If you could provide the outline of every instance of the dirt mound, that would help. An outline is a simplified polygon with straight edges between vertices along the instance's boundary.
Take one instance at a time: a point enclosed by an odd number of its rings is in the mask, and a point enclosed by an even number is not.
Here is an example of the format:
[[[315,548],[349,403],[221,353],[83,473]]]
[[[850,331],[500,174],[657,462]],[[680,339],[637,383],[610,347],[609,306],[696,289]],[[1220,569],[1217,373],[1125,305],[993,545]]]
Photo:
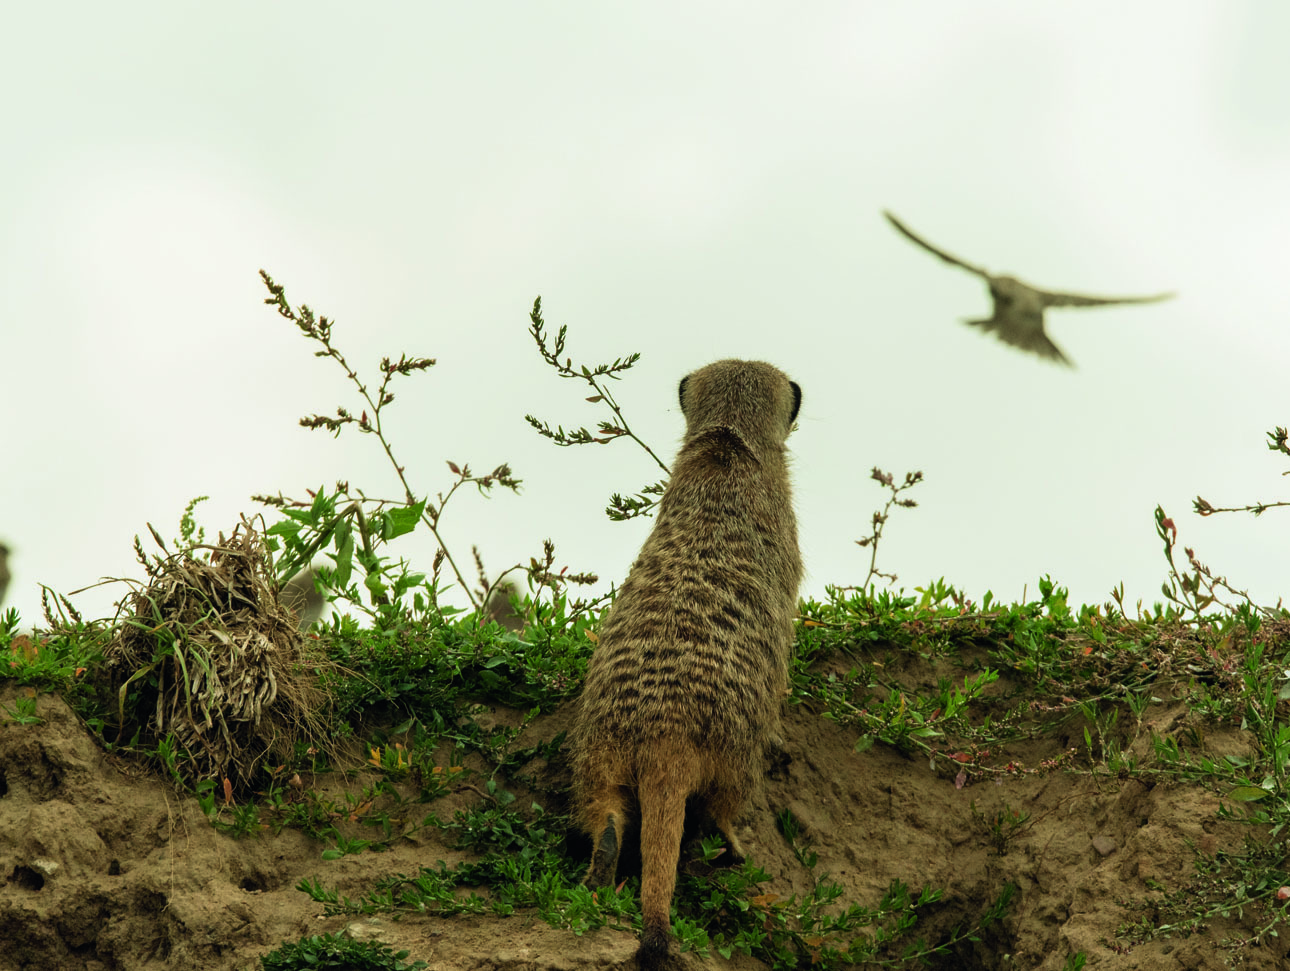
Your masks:
[[[320,878],[343,894],[360,895],[379,877],[464,858],[428,829],[382,853],[362,853],[324,862],[321,845],[292,829],[236,839],[213,830],[196,803],[131,763],[106,754],[60,698],[37,697],[38,724],[0,718],[0,921],[6,929],[0,969],[65,969],[69,971],[147,971],[160,968],[259,969],[259,956],[301,936],[341,930],[384,941],[439,969],[630,968],[637,941],[624,931],[600,930],[579,937],[528,918],[406,916],[402,919],[322,917],[319,905],[294,887],[302,878]],[[1240,844],[1241,830],[1216,818],[1217,798],[1195,788],[1100,779],[1060,771],[956,788],[955,783],[881,745],[857,755],[851,734],[799,707],[788,713],[786,755],[741,823],[750,857],[774,876],[772,891],[787,894],[808,889],[809,875],[775,827],[774,812],[788,808],[798,820],[824,871],[845,888],[844,900],[875,901],[894,878],[947,891],[919,928],[929,937],[980,914],[1009,882],[1018,886],[1013,905],[988,938],[961,950],[940,967],[1062,969],[1069,955],[1084,951],[1088,968],[1224,968],[1229,955],[1214,942],[1240,932],[1218,920],[1203,936],[1129,946],[1116,942],[1116,928],[1130,916],[1118,901],[1145,895],[1151,880],[1174,887],[1193,876],[1195,854]],[[1008,808],[1030,813],[1029,823],[1000,841],[981,820]],[[1274,939],[1274,946],[1247,950],[1246,968],[1284,967],[1286,942]],[[565,723],[564,711],[533,722],[517,745],[551,739]],[[759,968],[757,960],[687,957],[690,967]],[[1236,750],[1246,743],[1237,733],[1214,730],[1206,741],[1217,750]],[[442,815],[479,799],[465,787],[433,807]],[[1036,742],[1036,765],[1046,746],[1056,753],[1077,741],[1058,737]],[[7,686],[0,696],[10,713],[27,690]],[[1147,712],[1163,729],[1176,713],[1163,706]]]

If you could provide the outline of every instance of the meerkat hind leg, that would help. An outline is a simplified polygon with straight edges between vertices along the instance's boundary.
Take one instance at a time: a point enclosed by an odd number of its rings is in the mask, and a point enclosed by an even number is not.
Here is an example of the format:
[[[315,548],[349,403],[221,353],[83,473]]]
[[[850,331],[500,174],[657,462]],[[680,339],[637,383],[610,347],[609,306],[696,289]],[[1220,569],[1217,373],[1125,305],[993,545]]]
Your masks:
[[[591,863],[583,883],[590,887],[601,887],[614,885],[620,848],[620,844],[615,817],[610,815],[594,850]]]
[[[595,841],[591,862],[583,883],[589,887],[612,886],[615,881],[626,821],[624,795],[618,787],[596,800],[591,816],[597,823],[598,836],[593,834]]]
[[[705,810],[715,829],[727,843],[727,850],[718,860],[719,866],[738,866],[746,860],[746,853],[734,829],[734,819],[743,801],[741,793],[728,787],[722,786],[713,791],[706,800]]]
[[[734,816],[742,802],[737,793],[731,793],[725,789],[713,789],[699,797],[694,797],[686,808],[690,815],[686,836],[685,851],[686,859],[703,859],[702,839],[712,836],[720,836],[725,843],[725,852],[708,862],[713,867],[736,867],[745,860],[747,855],[734,831]]]

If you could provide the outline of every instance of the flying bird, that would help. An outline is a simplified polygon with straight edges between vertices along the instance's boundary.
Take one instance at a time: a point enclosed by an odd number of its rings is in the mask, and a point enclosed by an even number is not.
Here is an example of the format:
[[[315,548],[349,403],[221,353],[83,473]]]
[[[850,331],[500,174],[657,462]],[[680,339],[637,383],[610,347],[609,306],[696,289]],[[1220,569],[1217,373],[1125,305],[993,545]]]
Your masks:
[[[971,324],[993,332],[1004,342],[1072,367],[1071,362],[1048,336],[1044,327],[1044,311],[1050,307],[1080,307],[1155,302],[1173,297],[1174,293],[1164,293],[1150,296],[1102,297],[1040,290],[1010,276],[991,274],[936,247],[918,236],[891,213],[884,211],[885,217],[896,229],[913,242],[946,262],[964,269],[984,279],[989,287],[993,303],[993,315],[987,319],[966,321]]]

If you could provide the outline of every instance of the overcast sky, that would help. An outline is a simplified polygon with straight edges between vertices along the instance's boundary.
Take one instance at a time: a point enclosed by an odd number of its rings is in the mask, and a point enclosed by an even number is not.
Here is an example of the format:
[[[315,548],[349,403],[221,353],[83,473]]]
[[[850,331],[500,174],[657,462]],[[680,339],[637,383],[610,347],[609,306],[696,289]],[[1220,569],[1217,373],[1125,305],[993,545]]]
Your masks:
[[[924,471],[916,507],[891,518],[878,559],[909,590],[941,575],[970,594],[1020,598],[1047,572],[1083,601],[1101,602],[1123,580],[1129,599],[1157,600],[1165,570],[1151,512],[1161,502],[1205,562],[1268,602],[1290,587],[1286,515],[1195,517],[1192,496],[1223,504],[1287,497],[1285,462],[1265,449],[1265,431],[1288,423],[1290,160],[1290,7],[1283,2],[962,2],[688,3],[452,4],[226,3],[26,4],[9,12],[0,51],[5,110],[0,198],[0,350],[7,407],[0,443],[0,538],[13,548],[8,604],[38,622],[39,582],[67,592],[106,576],[139,576],[130,541],[151,522],[172,537],[187,500],[205,493],[201,523],[228,531],[257,491],[294,494],[341,477],[377,496],[400,494],[374,438],[302,430],[299,416],[360,406],[341,372],[262,302],[261,266],[301,301],[336,319],[334,341],[367,376],[385,354],[437,357],[436,369],[398,384],[386,428],[418,492],[448,488],[448,459],[481,471],[508,460],[524,482],[523,495],[457,496],[443,519],[447,542],[464,561],[476,542],[493,572],[533,554],[552,536],[562,565],[621,581],[650,523],[611,524],[601,511],[609,494],[653,482],[657,469],[632,443],[562,451],[529,430],[523,413],[591,428],[603,415],[545,368],[526,334],[528,308],[540,293],[549,325],[569,325],[569,355],[588,364],[639,351],[641,363],[615,390],[634,428],[670,461],[683,427],[674,388],[685,372],[723,356],[771,360],[803,386],[803,407],[791,447],[808,594],[864,580],[869,554],[853,544],[885,497],[868,470]],[[1049,312],[1049,333],[1078,367],[1070,371],[1003,345],[959,321],[989,314],[983,282],[914,248],[880,218],[885,207],[946,250],[1043,287],[1111,294],[1179,292],[1158,305]],[[74,598],[89,616],[109,615],[120,585]],[[427,567],[433,546],[415,536],[393,548]]]

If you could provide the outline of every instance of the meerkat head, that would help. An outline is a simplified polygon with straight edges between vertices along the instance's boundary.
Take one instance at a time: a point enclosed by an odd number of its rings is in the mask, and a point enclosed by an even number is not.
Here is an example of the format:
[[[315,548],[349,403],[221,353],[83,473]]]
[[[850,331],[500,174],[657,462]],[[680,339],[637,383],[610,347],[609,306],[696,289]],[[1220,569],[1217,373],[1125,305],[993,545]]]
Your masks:
[[[800,407],[801,388],[776,367],[763,362],[728,359],[710,364],[688,375],[680,381],[679,394],[680,405],[687,422],[686,441],[716,429],[727,429],[734,432],[755,454],[763,447],[779,447],[787,438]]]

